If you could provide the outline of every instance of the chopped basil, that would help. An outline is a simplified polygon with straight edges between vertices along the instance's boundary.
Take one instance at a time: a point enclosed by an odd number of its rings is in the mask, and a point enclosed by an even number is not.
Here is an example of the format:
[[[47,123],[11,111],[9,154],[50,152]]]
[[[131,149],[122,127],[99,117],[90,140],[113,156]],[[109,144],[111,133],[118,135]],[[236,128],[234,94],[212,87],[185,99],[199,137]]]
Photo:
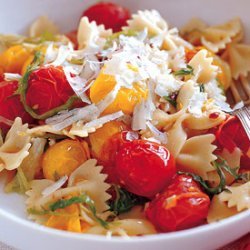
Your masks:
[[[204,92],[203,93],[205,92],[205,88],[204,84],[202,84],[198,87],[200,87],[200,92]]]
[[[179,70],[175,72],[174,73],[175,76],[179,76],[192,75],[194,74],[194,70],[192,66],[188,65],[187,64],[187,68]]]
[[[170,103],[170,104],[176,108],[177,106],[177,100],[178,92],[175,92],[173,93],[168,96],[167,96],[162,97]]]
[[[234,180],[243,180],[247,181],[247,176],[243,174],[238,174],[235,169],[230,168],[225,160],[220,157],[218,157],[218,160],[214,161],[214,163],[213,164],[220,178],[220,182],[217,187],[210,187],[208,182],[204,180],[198,175],[192,173],[179,171],[176,173],[181,174],[183,174],[191,176],[196,181],[200,183],[204,190],[208,195],[215,195],[221,193],[222,191],[226,191],[231,192],[227,189],[226,188],[226,180],[225,175],[223,171],[224,170],[226,171],[236,179]]]
[[[149,200],[145,198],[134,194],[133,194],[122,188],[116,187],[115,185],[116,195],[116,199],[109,202],[110,209],[109,210],[113,212],[117,215],[130,211],[134,206],[144,204]]]
[[[97,214],[94,202],[88,195],[84,194],[83,194],[79,196],[75,196],[69,199],[61,199],[49,205],[49,210],[44,210],[46,211],[50,211],[55,212],[56,210],[65,208],[73,204],[82,204],[88,207],[88,208],[92,213],[96,221],[106,228],[108,227],[108,222],[105,221],[98,217]]]

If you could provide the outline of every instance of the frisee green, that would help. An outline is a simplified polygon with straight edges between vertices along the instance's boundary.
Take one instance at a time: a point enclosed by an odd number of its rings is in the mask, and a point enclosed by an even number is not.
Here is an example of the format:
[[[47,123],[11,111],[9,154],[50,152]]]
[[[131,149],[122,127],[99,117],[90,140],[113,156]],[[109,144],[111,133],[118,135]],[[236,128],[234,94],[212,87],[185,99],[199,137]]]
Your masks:
[[[192,75],[194,74],[194,70],[192,66],[188,65],[187,64],[187,68],[182,69],[175,72],[174,73],[175,76],[179,76]]]

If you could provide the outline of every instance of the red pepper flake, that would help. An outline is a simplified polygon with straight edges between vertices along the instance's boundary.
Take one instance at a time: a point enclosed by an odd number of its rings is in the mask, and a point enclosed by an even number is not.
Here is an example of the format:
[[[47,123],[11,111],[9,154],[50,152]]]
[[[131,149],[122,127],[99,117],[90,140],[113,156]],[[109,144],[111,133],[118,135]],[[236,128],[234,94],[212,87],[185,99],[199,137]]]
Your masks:
[[[217,119],[219,117],[220,113],[218,112],[214,112],[213,114],[212,112],[209,116],[210,119]]]

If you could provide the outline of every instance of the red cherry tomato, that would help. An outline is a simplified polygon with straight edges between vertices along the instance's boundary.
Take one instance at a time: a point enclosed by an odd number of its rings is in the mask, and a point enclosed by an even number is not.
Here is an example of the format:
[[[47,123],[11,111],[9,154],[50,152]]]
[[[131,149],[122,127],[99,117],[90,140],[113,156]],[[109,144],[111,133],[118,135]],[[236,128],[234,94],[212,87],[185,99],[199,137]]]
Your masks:
[[[123,132],[118,133],[113,136],[108,140],[105,143],[102,149],[102,158],[98,160],[99,162],[103,167],[103,172],[108,175],[107,180],[107,182],[117,184],[119,184],[115,167],[115,161],[117,154],[121,147],[124,143],[129,142],[126,138],[127,131],[123,131]]]
[[[74,30],[65,34],[68,39],[74,44],[74,49],[77,49],[78,47],[77,34],[77,30]]]
[[[241,163],[240,162],[241,167],[246,168],[250,168],[250,141],[241,123],[238,118],[233,116],[229,116],[227,120],[221,124],[215,132],[216,138],[216,143],[219,149],[227,148],[226,149],[230,151],[228,152],[233,152],[234,148],[236,147],[240,148],[242,152]]]
[[[65,76],[63,69],[60,67],[48,66],[50,67],[43,67],[36,70],[32,72],[29,78],[27,91],[26,96],[27,104],[31,107],[40,115],[65,103],[74,93]]]
[[[177,175],[173,180],[171,184],[158,196],[154,200],[150,202],[146,210],[146,216],[154,225],[159,231],[164,232],[176,231],[186,229],[200,225],[204,223],[207,216],[210,203],[209,197],[204,193],[202,191],[197,183],[189,176],[181,175]]]
[[[29,123],[29,124],[33,123],[33,120],[31,116],[25,111],[21,102],[20,99],[19,95],[15,95],[15,91],[17,90],[18,86],[18,82],[16,81],[3,81],[1,82],[0,83],[0,116],[7,119],[11,121],[14,121],[16,117],[18,117],[22,118],[23,123]],[[10,127],[10,123],[9,125],[3,122],[2,123],[0,118],[0,127],[3,131],[5,134]]]
[[[86,16],[88,17],[90,21],[96,21],[97,24],[104,24],[105,28],[108,29],[113,29],[114,32],[117,32],[121,30],[121,27],[126,26],[127,22],[127,21],[130,17],[131,16],[129,10],[123,7],[113,3],[105,2],[100,2],[90,7],[86,10],[83,12],[82,16]]]
[[[159,144],[143,140],[134,140],[123,144],[118,152],[115,160],[116,162],[115,166],[117,175],[119,179],[120,185],[132,193],[142,196],[150,198],[157,194],[159,192],[167,185],[172,178],[176,171],[175,162],[169,151],[163,146]]]

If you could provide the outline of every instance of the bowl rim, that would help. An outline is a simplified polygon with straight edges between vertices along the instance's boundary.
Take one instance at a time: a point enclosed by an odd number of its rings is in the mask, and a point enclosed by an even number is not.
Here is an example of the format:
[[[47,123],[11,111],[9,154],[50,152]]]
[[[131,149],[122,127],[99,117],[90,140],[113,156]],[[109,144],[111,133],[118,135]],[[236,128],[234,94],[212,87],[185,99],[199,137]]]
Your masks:
[[[0,218],[3,217],[15,223],[19,223],[19,226],[27,227],[38,232],[48,234],[53,234],[54,236],[73,239],[78,240],[92,240],[97,241],[100,243],[104,243],[108,241],[111,242],[127,243],[144,242],[151,242],[155,240],[172,240],[190,236],[196,234],[201,234],[209,230],[218,230],[223,227],[227,226],[231,227],[236,222],[243,219],[248,218],[250,219],[250,209],[243,211],[238,214],[232,216],[210,224],[203,225],[189,229],[179,231],[175,232],[163,233],[150,235],[126,237],[109,237],[102,235],[98,235],[88,234],[69,232],[61,230],[50,228],[22,218],[19,218],[18,216],[4,210],[0,208]]]

